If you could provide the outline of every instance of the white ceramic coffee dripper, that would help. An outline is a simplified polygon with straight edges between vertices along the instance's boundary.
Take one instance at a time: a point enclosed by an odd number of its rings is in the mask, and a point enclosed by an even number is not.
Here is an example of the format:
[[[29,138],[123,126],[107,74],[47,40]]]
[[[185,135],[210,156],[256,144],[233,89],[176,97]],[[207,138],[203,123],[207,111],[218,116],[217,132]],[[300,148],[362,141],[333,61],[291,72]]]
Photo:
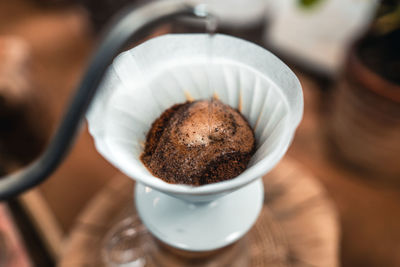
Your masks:
[[[303,102],[301,86],[295,75],[282,61],[266,50],[249,42],[225,35],[189,34],[167,35],[152,39],[137,47],[123,53],[115,59],[87,116],[90,132],[94,138],[97,149],[103,156],[128,176],[136,180],[135,199],[137,209],[141,219],[152,234],[160,240],[176,248],[193,251],[203,251],[212,250],[226,246],[237,240],[247,232],[255,222],[262,208],[264,192],[261,177],[275,166],[285,153],[292,140],[296,128],[302,118]],[[236,178],[227,181],[196,187],[166,183],[149,172],[140,160],[146,135],[153,121],[166,109],[174,104],[185,102],[188,98],[204,99],[216,96],[223,102],[240,110],[255,131],[257,149],[246,170]]]

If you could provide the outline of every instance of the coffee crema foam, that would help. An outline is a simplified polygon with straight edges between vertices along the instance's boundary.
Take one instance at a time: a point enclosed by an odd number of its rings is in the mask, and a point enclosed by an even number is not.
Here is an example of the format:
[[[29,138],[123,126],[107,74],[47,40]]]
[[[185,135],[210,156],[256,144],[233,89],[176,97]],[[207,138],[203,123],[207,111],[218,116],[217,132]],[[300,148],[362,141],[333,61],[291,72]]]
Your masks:
[[[234,178],[244,171],[255,150],[255,139],[253,131],[244,117],[236,110],[216,99],[201,100],[175,105],[165,111],[153,124],[148,134],[144,152],[141,157],[142,161],[152,174],[170,183],[197,185],[213,183]]]

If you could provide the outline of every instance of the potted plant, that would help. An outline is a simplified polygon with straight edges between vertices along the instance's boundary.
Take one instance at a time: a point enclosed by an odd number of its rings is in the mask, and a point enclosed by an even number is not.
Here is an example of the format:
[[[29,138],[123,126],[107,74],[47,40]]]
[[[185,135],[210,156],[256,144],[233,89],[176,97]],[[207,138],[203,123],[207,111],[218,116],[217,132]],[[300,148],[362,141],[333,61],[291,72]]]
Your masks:
[[[386,177],[386,180],[400,182],[400,38],[400,1],[396,0],[382,1],[379,6],[376,17],[366,34],[354,44],[348,55],[347,62],[341,79],[338,84],[337,89],[333,91],[333,101],[329,131],[329,135],[334,152],[347,162],[361,170],[365,171],[373,176]]]

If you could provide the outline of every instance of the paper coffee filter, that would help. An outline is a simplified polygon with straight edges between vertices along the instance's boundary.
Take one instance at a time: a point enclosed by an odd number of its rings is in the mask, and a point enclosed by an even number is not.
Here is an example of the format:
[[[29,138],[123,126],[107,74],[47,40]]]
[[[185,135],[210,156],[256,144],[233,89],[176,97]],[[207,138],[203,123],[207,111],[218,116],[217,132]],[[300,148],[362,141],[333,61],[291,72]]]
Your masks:
[[[261,176],[276,165],[286,151],[292,139],[294,132],[302,117],[303,105],[302,93],[300,83],[288,67],[268,51],[249,42],[224,35],[210,36],[203,34],[167,35],[153,39],[118,56],[112,65],[87,115],[90,131],[94,138],[96,147],[101,154],[123,172],[129,176],[155,189],[169,193],[180,194],[209,194],[227,191],[240,187]],[[166,109],[177,103],[183,103],[189,99],[206,99],[216,96],[223,102],[241,111],[255,131],[257,149],[248,167],[241,175],[228,181],[196,187],[181,185],[169,184],[153,176],[139,160],[143,151],[146,135],[155,119]]]

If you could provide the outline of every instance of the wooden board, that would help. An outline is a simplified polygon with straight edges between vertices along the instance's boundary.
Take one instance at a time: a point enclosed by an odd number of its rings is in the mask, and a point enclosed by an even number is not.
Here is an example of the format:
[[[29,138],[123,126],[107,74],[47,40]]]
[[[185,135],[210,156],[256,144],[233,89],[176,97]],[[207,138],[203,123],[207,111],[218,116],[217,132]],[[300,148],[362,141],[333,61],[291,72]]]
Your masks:
[[[265,190],[265,204],[261,214],[255,225],[245,238],[250,251],[251,259],[251,266],[314,266],[333,267],[338,266],[338,248],[339,230],[336,212],[326,193],[317,181],[292,160],[285,158],[276,168],[263,178]],[[72,266],[77,267],[102,266],[100,252],[103,238],[111,226],[134,211],[133,194],[133,181],[127,177],[120,175],[112,178],[110,182],[87,206],[79,218],[66,244],[59,266],[64,267]]]

